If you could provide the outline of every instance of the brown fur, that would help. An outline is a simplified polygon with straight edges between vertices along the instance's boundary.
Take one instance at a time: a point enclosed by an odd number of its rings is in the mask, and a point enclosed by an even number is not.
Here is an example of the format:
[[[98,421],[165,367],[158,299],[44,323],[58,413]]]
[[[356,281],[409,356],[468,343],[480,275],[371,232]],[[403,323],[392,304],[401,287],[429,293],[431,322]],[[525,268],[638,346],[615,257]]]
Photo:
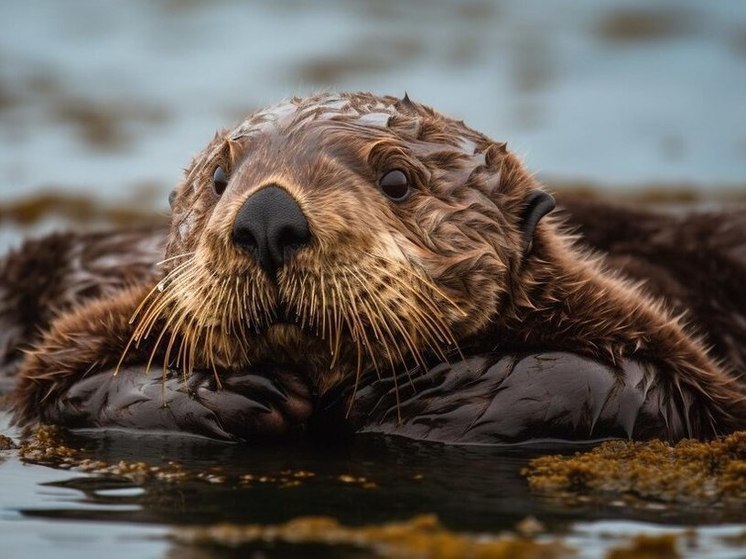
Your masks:
[[[342,384],[356,384],[363,374],[424,364],[429,353],[447,358],[467,349],[517,348],[572,351],[611,364],[626,358],[658,364],[661,378],[682,401],[696,400],[689,418],[692,432],[704,437],[744,426],[744,396],[733,375],[711,359],[697,336],[660,301],[645,295],[638,286],[607,271],[601,258],[580,248],[552,215],[538,223],[530,252],[525,254],[521,219],[530,193],[541,188],[508,149],[463,124],[409,100],[363,94],[342,94],[296,99],[253,115],[235,130],[220,133],[192,163],[176,192],[163,278],[158,285],[126,291],[111,301],[100,300],[60,318],[24,364],[15,402],[19,418],[36,417],[80,375],[116,366],[122,352],[126,363],[150,361],[180,370],[213,369],[217,378],[265,361],[286,361],[303,367],[318,395]],[[274,279],[269,277],[231,241],[231,228],[238,209],[249,196],[269,183],[279,185],[295,197],[309,222],[314,242],[298,251]],[[392,203],[375,186],[383,173],[394,168],[406,171],[414,192],[405,202]],[[219,164],[231,180],[221,197],[211,187],[211,176]],[[277,315],[289,317],[289,323],[277,323]],[[126,319],[135,314],[134,330]]]
[[[146,281],[156,274],[155,264],[162,256],[164,241],[155,230],[145,229],[127,231],[84,233],[54,233],[43,238],[26,241],[23,246],[7,255],[0,266],[0,383],[13,381],[24,351],[32,347],[53,319],[79,306],[87,299],[112,295],[125,287]]]
[[[746,283],[746,207],[690,212],[652,211],[572,197],[561,198],[562,214],[580,235],[580,243],[605,254],[608,268],[623,270],[625,275],[642,282],[645,291],[666,301],[675,314],[686,313],[687,320],[696,325],[712,355],[724,360],[733,373],[746,382],[746,292],[743,288]]]

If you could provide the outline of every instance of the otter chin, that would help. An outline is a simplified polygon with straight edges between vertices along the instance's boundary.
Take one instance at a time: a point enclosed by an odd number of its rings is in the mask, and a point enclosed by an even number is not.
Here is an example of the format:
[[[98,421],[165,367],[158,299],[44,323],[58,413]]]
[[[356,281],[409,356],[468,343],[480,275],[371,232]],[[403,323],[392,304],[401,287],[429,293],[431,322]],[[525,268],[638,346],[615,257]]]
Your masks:
[[[449,443],[510,444],[539,439],[590,440],[609,438],[708,438],[746,427],[746,402],[743,382],[745,301],[735,285],[746,278],[746,213],[735,211],[703,218],[725,226],[690,241],[736,280],[706,298],[680,267],[680,255],[693,246],[678,246],[673,232],[687,226],[666,216],[648,218],[581,204],[563,203],[567,217],[558,216],[553,199],[506,145],[413,100],[362,93],[344,93],[295,98],[256,112],[234,129],[220,131],[193,160],[171,195],[170,229],[136,233],[123,252],[103,251],[116,261],[151,260],[125,282],[117,265],[98,273],[101,284],[116,288],[79,290],[80,276],[64,273],[59,300],[37,290],[25,295],[56,309],[32,324],[44,334],[6,341],[8,355],[25,345],[25,356],[7,360],[6,373],[17,377],[12,403],[18,423],[40,420],[75,427],[170,429],[236,441],[337,432],[375,432]],[[629,218],[615,235],[652,231],[649,253],[594,239],[614,240],[614,220],[586,220],[602,211]],[[13,282],[13,270],[28,269],[34,251],[20,251],[7,257],[4,290],[31,289]],[[70,234],[70,246],[105,241]],[[693,272],[703,281],[718,282],[702,266]],[[19,329],[10,304],[1,319]],[[589,226],[587,238],[569,233],[571,226]]]

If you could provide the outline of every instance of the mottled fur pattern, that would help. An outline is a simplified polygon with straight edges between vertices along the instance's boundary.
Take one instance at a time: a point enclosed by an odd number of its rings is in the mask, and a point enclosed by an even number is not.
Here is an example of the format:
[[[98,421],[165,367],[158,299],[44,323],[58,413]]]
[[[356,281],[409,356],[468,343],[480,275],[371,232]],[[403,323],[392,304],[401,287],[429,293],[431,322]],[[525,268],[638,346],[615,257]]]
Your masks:
[[[578,248],[557,219],[549,215],[537,225],[529,251],[523,240],[522,218],[530,194],[541,188],[507,148],[459,122],[409,100],[359,93],[298,98],[254,114],[234,130],[221,132],[191,164],[173,197],[171,229],[160,283],[124,292],[112,301],[99,301],[61,319],[26,361],[16,397],[18,417],[28,419],[39,415],[76,377],[96,368],[114,367],[121,354],[124,362],[152,362],[188,373],[196,368],[214,370],[217,377],[270,359],[302,367],[318,395],[357,381],[364,373],[421,366],[429,354],[447,358],[467,349],[539,348],[571,351],[611,363],[626,357],[659,363],[662,383],[670,383],[672,398],[694,399],[691,433],[706,436],[744,426],[744,397],[733,376],[712,360],[694,333],[660,301],[647,297],[637,286],[608,272],[599,257]],[[275,277],[270,277],[230,239],[234,218],[247,197],[269,184],[279,186],[295,198],[307,218],[314,242],[298,250]],[[395,168],[404,171],[413,190],[407,200],[392,203],[376,186],[382,175]],[[230,177],[226,191],[219,196],[211,185],[217,165]],[[134,327],[123,318],[135,314]]]

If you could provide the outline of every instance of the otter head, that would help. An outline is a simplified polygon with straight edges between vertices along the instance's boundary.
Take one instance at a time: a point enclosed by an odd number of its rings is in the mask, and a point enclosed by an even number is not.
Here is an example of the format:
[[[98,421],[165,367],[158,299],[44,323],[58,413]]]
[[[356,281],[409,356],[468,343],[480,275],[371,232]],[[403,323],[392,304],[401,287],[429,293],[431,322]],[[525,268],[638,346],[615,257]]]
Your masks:
[[[443,357],[463,340],[484,329],[503,312],[514,279],[529,251],[539,219],[553,207],[552,198],[540,190],[507,148],[458,122],[409,100],[363,94],[328,94],[290,101],[255,113],[234,130],[220,133],[193,162],[172,198],[172,220],[164,278],[140,307],[134,339],[157,338],[155,345],[166,349],[166,360],[180,367],[240,368],[263,360],[286,361],[305,368],[321,391],[366,370],[418,365],[428,352]]]

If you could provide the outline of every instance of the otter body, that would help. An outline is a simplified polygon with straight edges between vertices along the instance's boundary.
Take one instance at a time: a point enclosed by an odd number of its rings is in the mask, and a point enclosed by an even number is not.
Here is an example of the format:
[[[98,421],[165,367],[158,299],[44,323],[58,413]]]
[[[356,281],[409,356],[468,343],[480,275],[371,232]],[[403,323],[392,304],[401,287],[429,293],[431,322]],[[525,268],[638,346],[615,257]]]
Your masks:
[[[607,209],[619,222],[597,220],[599,209],[568,201],[569,220],[586,233],[585,241],[568,235],[552,201],[504,145],[411,100],[361,94],[327,95],[298,99],[255,113],[234,130],[221,132],[195,159],[173,195],[170,231],[135,234],[124,254],[138,262],[152,261],[153,248],[166,244],[158,266],[133,266],[126,281],[112,267],[99,275],[115,289],[66,290],[75,299],[37,318],[33,327],[46,329],[38,341],[23,328],[30,351],[18,360],[19,336],[5,338],[5,372],[18,371],[13,400],[17,421],[43,420],[78,427],[169,429],[228,439],[274,438],[316,432],[379,432],[452,443],[514,443],[531,439],[706,438],[746,427],[743,381],[746,260],[745,214],[690,218],[711,225],[710,236],[677,236],[687,229],[685,219]],[[24,289],[7,279],[34,259],[22,251],[7,259],[1,320],[20,331],[10,293]],[[708,271],[698,265],[687,278],[687,249],[707,247]],[[646,242],[625,244],[619,224]],[[53,296],[37,288],[23,299],[44,301]]]

